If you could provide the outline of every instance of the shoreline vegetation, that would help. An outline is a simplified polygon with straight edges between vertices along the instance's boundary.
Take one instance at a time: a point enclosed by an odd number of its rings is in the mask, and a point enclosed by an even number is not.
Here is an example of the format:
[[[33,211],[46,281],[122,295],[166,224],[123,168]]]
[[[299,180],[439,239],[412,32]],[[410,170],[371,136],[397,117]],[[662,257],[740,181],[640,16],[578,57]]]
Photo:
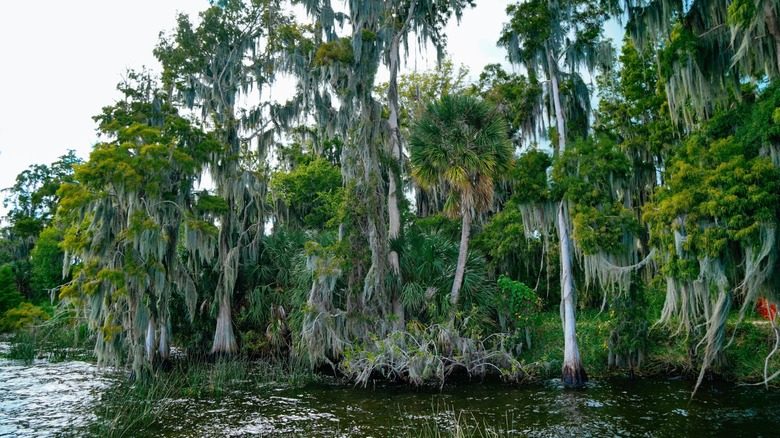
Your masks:
[[[490,382],[521,386],[559,377],[558,370],[564,357],[559,342],[562,329],[557,313],[547,312],[540,314],[530,337],[532,346],[519,354],[516,373],[496,367],[485,367],[482,374],[468,375],[464,366],[459,366],[441,382],[436,374],[412,378],[408,374],[401,379],[387,367],[375,366],[372,373],[364,377],[355,373],[355,366],[345,363],[356,359],[357,352],[347,353],[333,366],[323,365],[314,370],[307,362],[287,357],[230,357],[212,354],[188,356],[177,348],[167,361],[144,377],[128,376],[126,367],[119,380],[101,392],[95,421],[90,423],[88,432],[97,436],[122,437],[139,430],[151,431],[160,426],[167,407],[177,400],[190,398],[218,400],[234,391],[252,387],[254,393],[288,388],[301,388],[322,383],[366,387],[368,391],[377,385],[437,388],[443,390],[452,385],[465,386]],[[689,342],[673,328],[658,325],[649,328],[647,340],[649,347],[633,370],[614,366],[615,360],[607,344],[610,316],[607,312],[581,311],[578,321],[580,344],[591,379],[620,379],[627,384],[629,379],[684,379],[696,382],[699,365],[689,357]],[[62,321],[26,328],[14,334],[4,334],[1,340],[11,345],[0,357],[21,361],[32,366],[35,360],[61,361],[78,360],[96,362],[96,356],[88,351],[94,341],[84,326]],[[721,380],[741,384],[757,384],[764,380],[764,359],[775,340],[769,322],[754,318],[740,323],[732,344],[726,349],[725,356],[706,380]],[[445,407],[438,407],[437,421],[430,420],[408,432],[408,436],[440,436],[473,437],[503,436],[495,425],[483,424],[468,415]],[[732,334],[737,321],[737,314],[729,322],[728,335]],[[449,418],[446,430],[438,422],[444,417]],[[457,362],[444,357],[432,358],[453,364]],[[770,382],[770,388],[777,388],[777,380]],[[707,391],[707,381],[702,390]]]
[[[443,367],[439,372],[420,373],[418,369],[409,374],[409,363],[400,369],[397,362],[378,360],[375,353],[359,346],[349,347],[343,357],[331,364],[322,364],[314,368],[301,358],[243,354],[232,358],[213,354],[198,354],[190,356],[176,348],[170,358],[139,381],[142,385],[155,383],[158,373],[164,380],[190,374],[191,365],[200,374],[211,368],[219,380],[223,373],[233,373],[232,366],[242,368],[243,374],[254,368],[262,378],[256,382],[260,384],[286,383],[293,386],[315,382],[318,375],[335,377],[345,385],[368,386],[368,382],[420,386],[440,386],[484,381],[500,381],[510,384],[537,381],[556,377],[564,356],[558,341],[563,331],[557,313],[547,312],[539,314],[538,325],[531,331],[532,348],[523,348],[519,357],[505,350],[502,354],[483,348],[482,355],[472,353],[471,361],[466,361],[462,351],[447,355],[426,351],[424,355],[434,363]],[[579,341],[587,355],[584,361],[592,378],[627,377],[696,379],[699,370],[694,351],[679,328],[657,325],[648,329],[647,350],[642,353],[640,361],[632,366],[617,366],[608,344],[611,319],[608,313],[590,310],[580,313],[578,320]],[[30,365],[37,359],[53,362],[76,360],[98,363],[92,348],[95,344],[84,325],[64,330],[61,324],[48,324],[43,326],[26,327],[14,333],[3,333],[0,340],[10,345],[0,356]],[[765,358],[776,342],[770,322],[758,317],[749,318],[737,326],[738,315],[734,314],[729,321],[726,333],[732,341],[721,360],[708,374],[708,379],[732,382],[739,384],[761,384],[764,379]],[[376,344],[400,352],[400,345],[386,342],[403,337],[397,331]],[[426,334],[442,337],[442,327],[431,327]],[[355,364],[359,356],[365,363],[367,355],[373,358],[372,366]],[[476,344],[476,339],[459,338],[455,342]],[[491,354],[502,358],[492,362],[484,357]],[[128,381],[135,381],[137,377],[128,373]],[[780,366],[778,357],[769,366]],[[777,387],[778,382],[770,381],[770,387]],[[505,369],[491,363],[509,365]]]
[[[473,0],[350,1],[212,0],[197,17],[181,14],[152,49],[162,71],[128,70],[111,101],[94,118],[99,140],[84,160],[70,150],[53,163],[30,165],[2,195],[9,210],[0,227],[0,332],[17,332],[6,356],[33,363],[40,355],[56,362],[84,356],[130,375],[108,396],[133,399],[126,411],[106,412],[100,427],[127,432],[135,422],[152,421],[170,395],[220,397],[233,383],[300,385],[330,372],[346,384],[366,387],[384,381],[443,387],[450,382],[496,379],[514,384],[557,377],[567,390],[587,387],[588,378],[655,376],[692,378],[695,391],[716,379],[775,386],[780,379],[780,332],[775,321],[780,295],[780,34],[777,0],[647,0],[647,10],[631,1],[525,0],[508,5],[498,41],[513,69],[490,63],[474,74],[446,59],[446,26],[479,5]],[[422,72],[402,69],[412,53],[427,58],[430,44],[437,49],[435,68]],[[628,17],[622,42],[604,36],[608,21]],[[289,97],[275,93],[282,80],[296,83]]]

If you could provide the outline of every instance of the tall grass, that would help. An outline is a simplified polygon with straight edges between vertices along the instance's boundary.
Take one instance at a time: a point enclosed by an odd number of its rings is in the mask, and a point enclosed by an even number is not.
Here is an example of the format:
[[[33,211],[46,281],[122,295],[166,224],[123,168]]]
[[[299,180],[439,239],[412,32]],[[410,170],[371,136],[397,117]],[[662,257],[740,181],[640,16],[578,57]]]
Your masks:
[[[38,340],[34,333],[25,331],[14,335],[11,340],[11,346],[9,350],[6,354],[6,357],[10,359],[23,361],[22,362],[27,365],[32,364],[36,357],[36,353],[38,349]]]
[[[90,348],[95,339],[89,335],[87,327],[83,320],[75,316],[73,309],[58,308],[52,317],[44,322],[36,325],[29,325],[18,329],[11,337],[11,348],[5,356],[10,359],[20,360],[27,364],[31,364],[36,358],[44,358],[52,362],[71,360],[88,360],[94,358]]]
[[[167,371],[161,370],[147,378],[122,382],[107,390],[98,406],[96,413],[97,419],[90,429],[90,433],[100,436],[113,437],[131,436],[142,431],[151,432],[163,425],[167,408],[175,401],[184,398],[206,398],[214,400],[222,399],[234,391],[244,391],[249,387],[260,390],[264,388],[269,390],[282,386],[302,386],[311,382],[316,378],[308,368],[298,366],[295,362],[280,362],[273,364],[265,362],[253,362],[240,358],[218,358],[214,361],[209,361],[205,358],[191,358],[175,361]]]
[[[484,420],[480,420],[473,414],[462,410],[458,411],[446,406],[433,406],[432,413],[424,418],[421,424],[409,422],[407,415],[403,415],[407,437],[432,437],[437,438],[441,437],[454,438],[492,438],[517,436],[512,426],[513,421],[509,416],[505,417],[505,422],[502,428],[498,428]]]
[[[97,419],[89,429],[91,435],[104,437],[118,437],[133,436],[135,431],[146,430],[155,424],[170,403],[175,399],[175,395],[179,390],[177,378],[169,380],[156,380],[144,383],[123,382],[105,392],[97,406],[95,414]]]

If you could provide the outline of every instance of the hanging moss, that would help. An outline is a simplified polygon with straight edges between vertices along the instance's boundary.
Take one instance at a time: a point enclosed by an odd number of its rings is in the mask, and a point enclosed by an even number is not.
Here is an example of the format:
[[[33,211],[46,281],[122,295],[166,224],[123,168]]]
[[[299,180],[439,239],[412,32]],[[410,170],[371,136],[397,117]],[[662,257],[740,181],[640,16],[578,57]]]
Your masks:
[[[652,243],[663,253],[663,274],[667,276],[667,298],[662,315],[663,320],[677,318],[689,333],[700,337],[704,347],[699,384],[706,369],[714,365],[725,347],[725,323],[734,297],[740,297],[744,302],[742,314],[763,292],[775,300],[777,291],[773,282],[777,257],[776,238],[780,197],[780,173],[773,163],[770,150],[780,139],[772,116],[780,100],[780,88],[774,83],[755,99],[749,96],[732,109],[720,112],[695,135],[691,135],[669,160],[665,186],[646,207],[644,217],[651,226]],[[696,327],[704,327],[703,334]]]

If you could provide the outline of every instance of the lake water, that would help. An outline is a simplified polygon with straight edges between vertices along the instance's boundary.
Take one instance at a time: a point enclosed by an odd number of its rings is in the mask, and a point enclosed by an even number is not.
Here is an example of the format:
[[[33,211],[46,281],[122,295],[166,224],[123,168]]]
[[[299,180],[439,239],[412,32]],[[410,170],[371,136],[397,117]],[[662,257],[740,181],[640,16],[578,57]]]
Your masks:
[[[555,380],[523,385],[479,384],[448,385],[443,388],[412,388],[405,386],[384,386],[356,388],[333,381],[310,385],[302,388],[278,387],[271,388],[239,382],[219,397],[193,397],[167,400],[155,425],[128,429],[127,436],[328,436],[416,436],[451,432],[458,427],[475,436],[490,435],[603,437],[608,436],[780,436],[780,394],[757,387],[738,386],[734,384],[706,382],[694,398],[690,398],[693,382],[680,380],[610,379],[590,382],[584,391],[567,391]],[[0,436],[85,436],[97,419],[106,391],[126,378],[123,374],[78,361],[51,363],[41,359],[30,365],[0,358]]]

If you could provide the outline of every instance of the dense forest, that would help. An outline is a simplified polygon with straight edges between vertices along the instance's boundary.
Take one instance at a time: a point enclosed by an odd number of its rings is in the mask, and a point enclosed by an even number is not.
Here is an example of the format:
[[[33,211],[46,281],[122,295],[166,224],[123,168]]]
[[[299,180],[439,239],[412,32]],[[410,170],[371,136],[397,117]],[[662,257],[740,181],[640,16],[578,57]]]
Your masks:
[[[494,64],[474,73],[447,60],[445,26],[475,7],[475,0],[332,1],[328,0],[218,0],[194,18],[183,14],[153,49],[163,71],[129,70],[117,88],[122,96],[94,117],[101,140],[84,161],[70,151],[54,163],[30,166],[2,193],[8,211],[0,239],[0,329],[21,332],[48,326],[88,338],[100,363],[125,368],[135,377],[158,378],[173,357],[257,359],[333,372],[358,385],[380,378],[419,384],[453,377],[495,375],[510,381],[529,379],[552,366],[570,388],[587,382],[585,353],[603,344],[607,367],[638,373],[653,346],[674,337],[697,383],[729,366],[729,348],[740,330],[763,330],[759,343],[764,382],[780,376],[780,335],[771,306],[779,301],[778,221],[780,215],[780,8],[779,0],[529,0],[508,6],[499,42],[513,69]],[[437,69],[411,72],[404,64],[419,53],[436,53]],[[626,27],[623,41],[605,39],[604,25],[612,19]],[[275,86],[293,80],[295,93],[282,103],[270,97]],[[599,320],[598,336],[578,337],[578,329],[587,318]],[[540,333],[552,316],[561,336],[553,339]]]

